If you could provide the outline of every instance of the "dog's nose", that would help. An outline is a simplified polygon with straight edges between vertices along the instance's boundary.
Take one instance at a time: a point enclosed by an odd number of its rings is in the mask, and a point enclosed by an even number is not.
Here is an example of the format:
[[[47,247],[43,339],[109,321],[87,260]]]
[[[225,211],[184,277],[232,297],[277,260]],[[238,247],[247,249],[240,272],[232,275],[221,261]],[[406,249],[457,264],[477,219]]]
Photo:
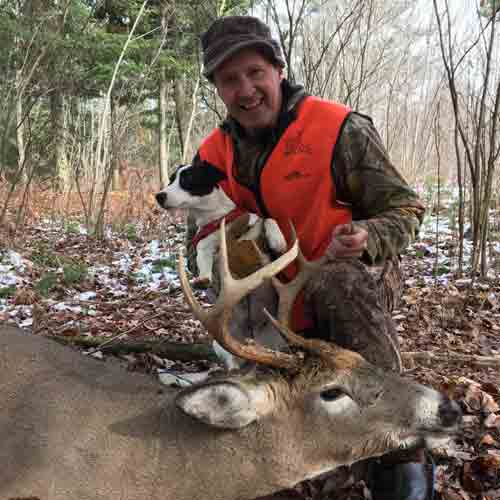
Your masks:
[[[162,192],[158,192],[155,196],[157,201],[160,206],[164,207],[166,203],[167,199],[167,195],[165,192],[161,191]]]
[[[447,398],[444,398],[439,406],[439,415],[441,422],[444,427],[452,427],[460,423],[462,416],[462,412],[459,406],[456,402],[451,400]]]

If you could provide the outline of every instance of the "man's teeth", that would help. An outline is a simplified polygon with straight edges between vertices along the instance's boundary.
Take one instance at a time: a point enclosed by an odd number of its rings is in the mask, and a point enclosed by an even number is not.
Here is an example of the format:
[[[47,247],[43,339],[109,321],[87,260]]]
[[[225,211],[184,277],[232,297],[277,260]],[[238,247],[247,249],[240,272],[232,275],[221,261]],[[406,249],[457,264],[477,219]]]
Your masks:
[[[262,100],[259,100],[258,102],[248,105],[240,105],[243,109],[247,110],[251,110],[259,106],[262,102]]]

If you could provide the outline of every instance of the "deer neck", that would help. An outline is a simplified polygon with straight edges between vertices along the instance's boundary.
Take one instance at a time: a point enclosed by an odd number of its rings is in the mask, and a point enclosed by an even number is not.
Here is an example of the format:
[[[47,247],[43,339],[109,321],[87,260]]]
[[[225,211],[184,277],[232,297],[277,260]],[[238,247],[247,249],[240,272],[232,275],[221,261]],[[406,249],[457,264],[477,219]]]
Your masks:
[[[158,489],[158,499],[162,498],[170,500],[204,500],[208,498],[215,500],[249,499],[268,494],[277,490],[295,485],[304,473],[304,464],[301,453],[295,449],[295,440],[290,437],[281,435],[283,429],[272,423],[273,416],[261,423],[254,423],[243,429],[235,431],[217,430],[187,417],[172,405],[168,405],[158,418],[160,429],[158,436],[158,448],[162,457],[159,461],[159,471],[157,475]],[[187,477],[197,478],[191,484],[171,482],[172,477]],[[172,495],[165,497],[165,491],[172,489],[173,484],[175,489]],[[171,454],[173,447],[177,452]],[[174,428],[176,435],[171,435]],[[161,485],[162,477],[165,484]],[[166,479],[168,473],[170,480]]]

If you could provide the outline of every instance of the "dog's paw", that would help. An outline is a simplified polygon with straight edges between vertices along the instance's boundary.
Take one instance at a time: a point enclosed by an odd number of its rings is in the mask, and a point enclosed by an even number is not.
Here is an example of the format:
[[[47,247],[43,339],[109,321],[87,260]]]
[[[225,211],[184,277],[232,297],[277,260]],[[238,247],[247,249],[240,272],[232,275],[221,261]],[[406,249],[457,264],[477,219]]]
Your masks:
[[[268,243],[271,249],[278,254],[282,254],[286,252],[287,248],[287,243],[277,223],[274,219],[266,219],[264,222],[265,235]]]
[[[206,277],[198,277],[194,279],[192,283],[192,287],[195,289],[207,289],[210,285],[210,279]]]

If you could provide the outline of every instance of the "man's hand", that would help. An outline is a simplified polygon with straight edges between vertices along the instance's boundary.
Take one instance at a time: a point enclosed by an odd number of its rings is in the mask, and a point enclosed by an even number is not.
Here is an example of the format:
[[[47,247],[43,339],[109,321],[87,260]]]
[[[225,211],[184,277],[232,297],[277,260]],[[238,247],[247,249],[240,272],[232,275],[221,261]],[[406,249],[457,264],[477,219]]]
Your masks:
[[[367,247],[368,233],[364,228],[358,227],[352,224],[342,224],[334,228],[331,241],[325,253],[330,259],[349,258],[361,257],[364,251]]]

